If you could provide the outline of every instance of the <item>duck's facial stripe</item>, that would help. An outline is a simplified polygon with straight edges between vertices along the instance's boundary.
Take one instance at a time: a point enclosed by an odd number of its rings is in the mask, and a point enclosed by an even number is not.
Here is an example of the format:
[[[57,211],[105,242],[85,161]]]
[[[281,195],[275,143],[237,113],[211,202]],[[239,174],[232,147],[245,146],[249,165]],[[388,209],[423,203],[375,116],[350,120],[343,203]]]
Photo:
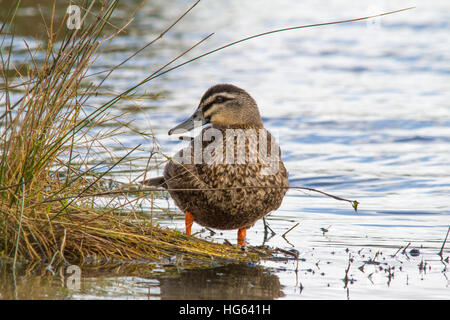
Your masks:
[[[228,93],[224,92],[221,92],[214,94],[203,99],[203,100],[201,103],[204,107],[208,106],[214,103],[222,103],[218,101],[216,101],[216,99],[225,101],[226,100],[230,100],[235,98],[235,95]]]
[[[221,104],[227,101],[234,99],[235,97],[234,95],[226,93],[217,93],[212,96],[207,98],[202,104],[203,105],[202,110],[204,115],[207,110],[208,110],[215,104]]]
[[[208,110],[210,110],[214,104],[214,102],[211,103],[203,107],[202,111],[205,118],[208,117],[206,114]]]

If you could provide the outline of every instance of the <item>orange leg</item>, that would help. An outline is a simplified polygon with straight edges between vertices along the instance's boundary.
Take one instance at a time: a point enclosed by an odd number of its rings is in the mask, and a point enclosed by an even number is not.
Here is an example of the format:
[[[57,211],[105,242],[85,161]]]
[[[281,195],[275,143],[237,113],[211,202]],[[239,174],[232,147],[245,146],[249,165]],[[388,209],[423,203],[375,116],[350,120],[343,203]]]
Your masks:
[[[237,240],[239,245],[244,246],[246,246],[245,237],[246,239],[246,229],[244,228],[240,229],[238,229],[238,235],[237,233],[238,240]]]
[[[185,217],[185,223],[186,233],[187,235],[191,235],[191,228],[193,224],[194,220],[194,218],[193,216],[190,212],[186,212]]]

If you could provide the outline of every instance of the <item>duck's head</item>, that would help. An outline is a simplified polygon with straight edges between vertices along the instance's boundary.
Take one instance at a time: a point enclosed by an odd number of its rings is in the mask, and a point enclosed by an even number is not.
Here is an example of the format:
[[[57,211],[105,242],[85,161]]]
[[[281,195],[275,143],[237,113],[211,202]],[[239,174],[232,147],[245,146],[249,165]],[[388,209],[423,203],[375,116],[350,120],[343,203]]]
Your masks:
[[[192,130],[196,127],[204,125],[209,123],[213,125],[225,126],[242,127],[250,126],[259,128],[263,126],[259,111],[255,101],[246,91],[231,84],[218,84],[208,89],[203,96],[198,107],[192,116],[185,121],[170,130],[168,134],[177,134]]]

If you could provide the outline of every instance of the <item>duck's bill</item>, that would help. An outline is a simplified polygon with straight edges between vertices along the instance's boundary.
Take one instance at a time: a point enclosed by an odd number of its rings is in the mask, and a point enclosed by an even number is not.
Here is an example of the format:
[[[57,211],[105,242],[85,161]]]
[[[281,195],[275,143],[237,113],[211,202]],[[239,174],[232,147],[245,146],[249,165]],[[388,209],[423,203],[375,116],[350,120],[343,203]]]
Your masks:
[[[197,127],[199,127],[206,123],[206,122],[201,111],[199,110],[198,110],[189,118],[183,122],[171,129],[170,129],[168,133],[169,135],[174,134],[178,134],[186,132],[191,130]]]

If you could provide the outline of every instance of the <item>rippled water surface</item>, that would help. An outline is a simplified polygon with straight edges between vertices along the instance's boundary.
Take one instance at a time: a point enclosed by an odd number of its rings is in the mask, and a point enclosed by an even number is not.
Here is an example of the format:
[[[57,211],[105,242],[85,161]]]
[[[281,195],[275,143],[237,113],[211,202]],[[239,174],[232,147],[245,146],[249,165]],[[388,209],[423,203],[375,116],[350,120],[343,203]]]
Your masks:
[[[41,297],[98,298],[169,298],[393,299],[450,299],[449,263],[450,243],[444,248],[442,258],[438,255],[450,223],[450,63],[450,3],[446,1],[417,2],[413,1],[378,1],[376,8],[368,1],[351,2],[342,0],[314,1],[202,1],[202,2],[156,45],[144,51],[113,74],[106,87],[118,93],[147,76],[163,64],[210,33],[215,32],[213,37],[182,59],[186,59],[242,37],[278,28],[358,17],[416,5],[415,9],[384,17],[371,22],[359,22],[286,32],[252,40],[214,54],[153,80],[142,91],[161,94],[158,99],[119,103],[117,112],[128,111],[123,119],[141,131],[153,131],[163,152],[170,155],[185,144],[175,137],[168,137],[167,131],[192,113],[204,91],[216,83],[231,83],[246,89],[258,103],[265,125],[279,140],[291,185],[313,188],[361,202],[357,214],[350,205],[310,192],[289,190],[280,208],[266,217],[267,229],[260,220],[247,233],[249,245],[266,245],[300,252],[299,258],[263,262],[257,266],[234,265],[202,270],[184,271],[172,276],[145,277],[123,277],[83,274],[81,290],[73,292],[50,290]],[[162,1],[149,1],[140,9],[127,34],[114,41],[92,72],[114,66],[156,36],[191,4],[187,1]],[[142,143],[145,149],[135,164],[144,170],[147,153],[153,144],[141,135],[130,133],[119,138],[129,148]],[[183,230],[184,217],[171,200],[162,199],[159,205],[172,208],[175,214],[157,217],[160,224]],[[235,231],[218,231],[213,235],[195,224],[193,230],[198,236],[222,242],[226,239],[235,244]],[[117,12],[125,17],[135,1],[129,1]],[[124,181],[135,178],[114,175]]]

